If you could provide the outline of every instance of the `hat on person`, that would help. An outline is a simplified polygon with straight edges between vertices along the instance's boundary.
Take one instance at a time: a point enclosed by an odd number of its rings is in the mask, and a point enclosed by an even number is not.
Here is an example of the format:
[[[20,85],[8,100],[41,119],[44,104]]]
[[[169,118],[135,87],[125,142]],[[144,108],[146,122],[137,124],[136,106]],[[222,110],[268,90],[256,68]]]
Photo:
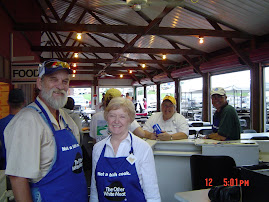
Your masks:
[[[120,97],[121,95],[121,93],[118,89],[112,88],[108,90],[107,91],[105,95],[105,100],[109,99],[107,98],[111,99],[115,97]]]
[[[176,105],[176,99],[173,97],[168,95],[164,97],[163,100],[163,101],[168,100],[174,105]]]
[[[225,92],[224,88],[220,87],[217,87],[212,89],[210,94],[212,95],[216,94],[220,95],[224,96],[222,95],[226,95],[226,90]]]
[[[43,77],[41,76],[51,74],[53,73],[60,70],[67,70],[67,71],[70,75],[72,72],[68,63],[60,61],[60,60],[55,59],[51,59],[44,62],[39,66],[39,77]]]
[[[9,92],[8,102],[11,103],[15,103],[13,104],[19,103],[23,103],[25,101],[24,96],[24,94],[22,90],[17,88],[14,89]]]

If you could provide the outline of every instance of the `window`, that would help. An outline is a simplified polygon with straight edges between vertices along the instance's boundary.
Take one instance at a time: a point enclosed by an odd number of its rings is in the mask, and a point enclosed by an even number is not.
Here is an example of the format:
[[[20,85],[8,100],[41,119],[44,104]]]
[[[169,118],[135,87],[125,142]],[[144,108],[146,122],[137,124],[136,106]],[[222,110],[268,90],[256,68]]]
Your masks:
[[[181,93],[180,98],[181,98],[180,102],[181,102],[180,106],[181,108],[180,110],[181,114],[190,120],[202,120],[202,94],[203,82],[202,78],[194,78],[196,79],[192,79],[181,81],[180,80]]]
[[[163,98],[167,95],[169,95],[175,97],[175,86],[174,82],[167,82],[169,83],[164,83],[160,85],[160,103],[162,103]]]
[[[80,108],[81,110],[85,110],[91,108],[91,88],[69,88],[68,95],[69,96],[73,98],[75,102],[75,106]]]

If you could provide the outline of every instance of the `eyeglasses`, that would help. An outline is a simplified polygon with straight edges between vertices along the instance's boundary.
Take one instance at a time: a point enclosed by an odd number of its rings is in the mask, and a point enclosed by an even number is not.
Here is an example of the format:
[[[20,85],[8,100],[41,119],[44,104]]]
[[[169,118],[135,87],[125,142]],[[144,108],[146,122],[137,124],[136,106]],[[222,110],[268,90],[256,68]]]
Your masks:
[[[70,70],[70,67],[68,63],[60,61],[49,61],[43,65],[47,68],[56,68],[60,66],[62,66],[64,68],[69,68]]]

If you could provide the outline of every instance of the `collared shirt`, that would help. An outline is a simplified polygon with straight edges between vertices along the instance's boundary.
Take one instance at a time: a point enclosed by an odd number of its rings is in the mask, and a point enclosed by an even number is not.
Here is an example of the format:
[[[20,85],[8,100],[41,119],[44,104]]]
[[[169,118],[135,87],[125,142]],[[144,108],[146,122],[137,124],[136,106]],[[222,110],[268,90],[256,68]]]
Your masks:
[[[4,131],[5,141],[7,152],[7,163],[6,174],[20,177],[29,178],[32,182],[36,182],[46,175],[51,164],[52,163],[55,151],[55,143],[51,129],[37,111],[32,108],[26,107],[15,115]],[[65,129],[64,119],[75,136],[79,143],[79,133],[78,128],[70,116],[61,109],[59,111],[59,125],[58,123],[45,104],[37,97],[37,99],[48,114],[49,118],[50,118],[55,129],[56,130]],[[35,103],[31,103],[30,105],[39,109]]]
[[[151,148],[148,143],[136,136],[132,134],[134,155],[137,159],[135,163],[136,168],[139,179],[139,181],[145,195],[146,200],[149,202],[161,202],[159,191],[156,173],[153,152]],[[98,202],[98,197],[96,188],[95,177],[95,169],[101,153],[104,146],[106,143],[106,150],[104,156],[107,157],[127,157],[131,148],[131,142],[130,135],[125,139],[121,142],[118,149],[117,154],[114,154],[114,150],[110,141],[111,137],[110,136],[94,145],[92,157],[93,159],[93,165],[91,187],[91,191],[90,202]]]
[[[143,128],[143,129],[148,131],[149,132],[154,132],[153,128],[152,128],[154,124],[159,124],[160,127],[162,131],[166,131],[169,134],[174,134],[180,132],[182,132],[185,133],[188,137],[189,133],[189,127],[185,117],[178,113],[176,113],[169,119],[165,121],[163,119],[163,114],[162,112],[158,112],[156,113],[155,113],[148,119]]]

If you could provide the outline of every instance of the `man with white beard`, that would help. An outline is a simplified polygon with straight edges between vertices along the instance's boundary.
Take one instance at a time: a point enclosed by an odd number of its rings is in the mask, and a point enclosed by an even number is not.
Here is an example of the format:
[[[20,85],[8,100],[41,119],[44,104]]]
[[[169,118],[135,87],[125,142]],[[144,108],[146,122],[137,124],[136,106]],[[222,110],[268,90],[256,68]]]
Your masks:
[[[39,76],[36,83],[37,87],[40,91],[38,96],[35,101],[20,111],[7,126],[4,134],[7,152],[7,160],[6,175],[9,175],[14,195],[16,201],[79,201],[85,202],[88,201],[86,181],[82,167],[82,152],[79,143],[79,130],[71,117],[61,109],[66,103],[67,99],[67,93],[69,86],[69,75],[72,71],[67,63],[53,59],[44,62],[39,68]]]

